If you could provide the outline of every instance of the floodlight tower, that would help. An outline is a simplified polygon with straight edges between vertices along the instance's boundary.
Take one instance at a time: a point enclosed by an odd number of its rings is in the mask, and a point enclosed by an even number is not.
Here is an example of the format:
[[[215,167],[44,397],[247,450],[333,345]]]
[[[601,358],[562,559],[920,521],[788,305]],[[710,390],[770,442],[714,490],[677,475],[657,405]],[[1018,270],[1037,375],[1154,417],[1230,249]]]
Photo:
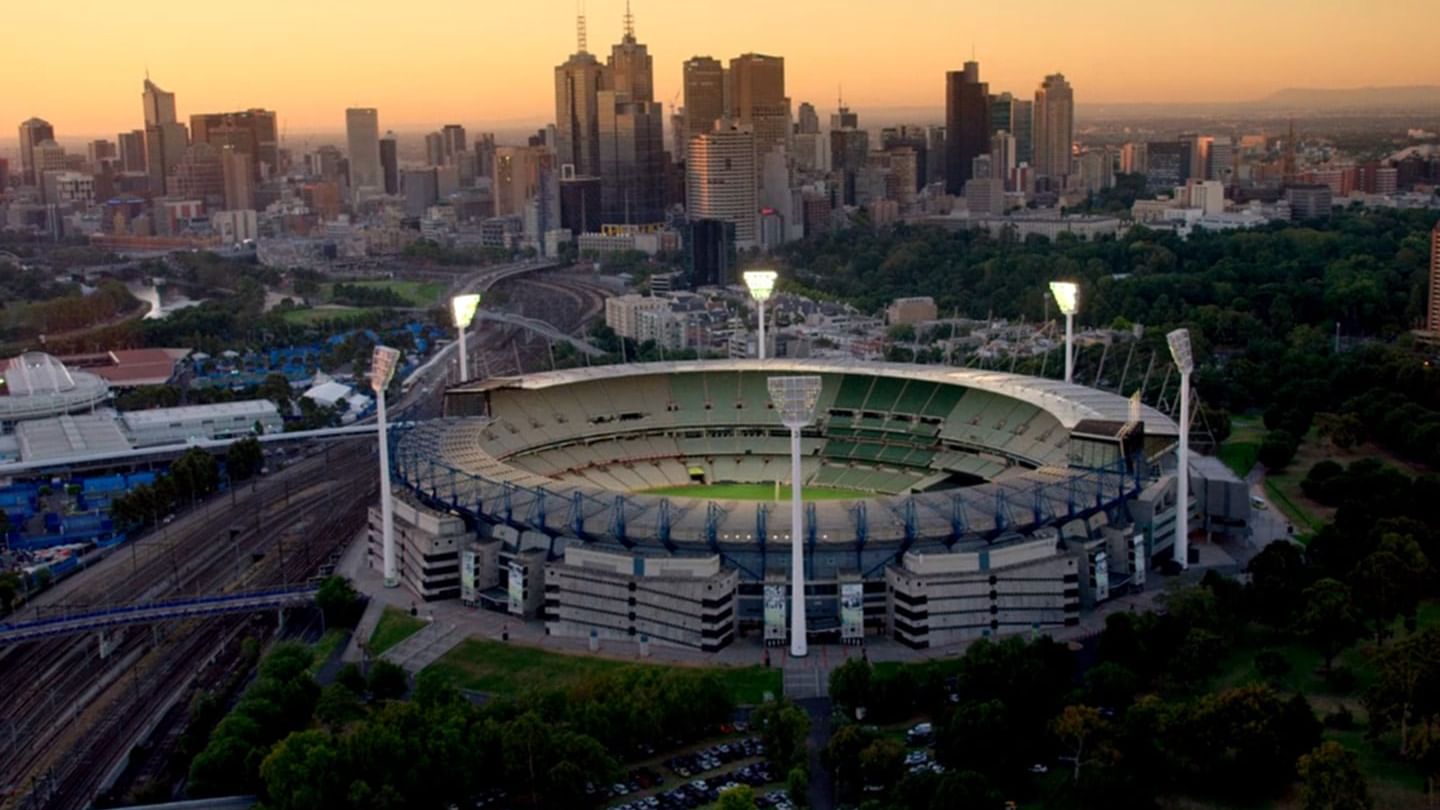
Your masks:
[[[395,553],[393,515],[391,495],[385,390],[393,376],[400,354],[398,349],[377,344],[372,355],[371,386],[377,397],[377,412],[380,476],[380,492],[382,519],[383,574],[385,587],[396,587],[398,583]]]
[[[801,430],[812,421],[823,381],[819,376],[786,376],[768,378],[768,389],[772,402],[781,415],[782,421],[790,430],[791,450],[792,520],[791,543],[791,637],[790,654],[794,657],[804,657],[808,653],[804,581],[803,542],[804,533],[802,495]]]
[[[1181,328],[1168,333],[1167,339],[1172,357],[1181,374],[1180,415],[1177,472],[1177,505],[1176,530],[1173,551],[1174,558],[1180,565],[1182,569],[1188,567],[1188,469],[1190,422],[1190,380],[1193,369],[1193,357],[1188,329]]]
[[[1074,341],[1073,331],[1074,323],[1074,315],[1078,308],[1078,286],[1075,282],[1055,281],[1050,283],[1050,290],[1066,320],[1066,330],[1064,347],[1065,355],[1065,382],[1069,383],[1073,382]]]
[[[467,331],[472,323],[481,298],[478,293],[472,293],[452,297],[451,305],[454,323],[458,331],[460,371],[458,377],[458,383],[466,383],[469,378],[469,370],[467,354]]]
[[[759,312],[759,336],[758,359],[765,360],[765,304],[771,295],[775,286],[777,275],[775,270],[752,270],[744,272],[743,276],[752,298],[756,301]]]

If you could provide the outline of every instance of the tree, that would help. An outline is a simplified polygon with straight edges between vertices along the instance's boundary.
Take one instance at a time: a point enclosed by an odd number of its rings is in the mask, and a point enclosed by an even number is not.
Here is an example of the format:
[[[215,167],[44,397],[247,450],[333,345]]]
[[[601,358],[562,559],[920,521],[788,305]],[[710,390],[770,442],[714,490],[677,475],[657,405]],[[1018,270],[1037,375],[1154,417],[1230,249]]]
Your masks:
[[[905,750],[903,745],[894,739],[882,737],[874,740],[860,754],[860,769],[866,787],[879,787],[887,791],[898,782],[904,773],[904,764]]]
[[[752,713],[751,724],[759,733],[766,749],[767,758],[778,772],[788,772],[791,768],[804,764],[806,759],[806,744],[810,726],[808,714],[785,698],[767,703],[759,707]]]
[[[12,571],[0,572],[0,606],[8,613],[13,609],[21,588],[22,583],[18,574]]]
[[[1366,779],[1356,753],[1330,739],[1299,759],[1297,766],[1301,782],[1300,797],[1304,810],[1368,810],[1373,806]]]
[[[244,481],[259,473],[264,465],[264,455],[259,440],[252,436],[233,442],[229,447],[226,458],[226,464],[229,475],[232,482]]]
[[[1372,624],[1377,643],[1383,642],[1390,626],[1398,616],[1413,616],[1423,591],[1429,563],[1412,537],[1395,534],[1386,534],[1375,551],[1360,561],[1353,574],[1355,603],[1362,613]]]
[[[303,731],[291,735],[279,744],[262,762],[260,772],[269,800],[266,804],[280,810],[322,810],[345,807],[342,756],[327,733],[319,731]]]
[[[1285,540],[1278,540],[1270,543],[1250,561],[1246,569],[1250,576],[1248,591],[1252,605],[1259,619],[1275,627],[1287,625],[1293,617],[1300,599],[1300,594],[1308,579],[1304,557],[1299,546]]]
[[[716,810],[755,810],[756,804],[753,789],[747,785],[739,785],[720,792],[718,800],[715,806]]]
[[[836,704],[844,708],[848,716],[854,718],[856,709],[867,706],[869,702],[873,669],[867,659],[854,656],[833,670],[830,675],[829,694]]]
[[[316,719],[327,726],[333,732],[338,732],[348,724],[364,716],[364,710],[357,695],[341,684],[333,683],[322,689],[315,711]]]
[[[383,659],[375,662],[369,675],[368,686],[370,692],[377,700],[393,700],[402,697],[408,688],[408,677],[404,669],[393,663]]]
[[[830,740],[823,754],[824,763],[834,776],[842,793],[852,793],[854,788],[860,787],[859,778],[861,774],[861,755],[876,738],[876,734],[857,724],[848,723],[841,726],[832,733]]]
[[[1054,733],[1070,751],[1073,759],[1073,781],[1078,783],[1082,766],[1085,760],[1087,743],[1105,728],[1105,721],[1099,710],[1093,707],[1081,705],[1066,706],[1053,723]]]
[[[316,603],[324,616],[326,626],[332,628],[353,627],[363,610],[363,606],[353,586],[348,579],[340,576],[331,576],[322,581],[316,595]]]
[[[1268,470],[1275,471],[1284,469],[1293,458],[1298,448],[1298,443],[1294,436],[1289,431],[1282,429],[1276,429],[1267,432],[1262,441],[1258,453],[1258,459]]]
[[[1410,742],[1410,727],[1414,719],[1440,713],[1440,629],[1428,628],[1378,652],[1376,659],[1376,678],[1365,697],[1365,703],[1373,730],[1377,732],[1398,725],[1400,736],[1399,754],[1408,755]]]
[[[1334,657],[1357,638],[1361,631],[1361,624],[1352,602],[1350,589],[1337,579],[1320,579],[1301,593],[1302,609],[1297,621],[1297,628],[1306,640],[1320,652],[1324,659],[1326,672],[1331,672]]]
[[[797,807],[807,807],[809,802],[809,774],[807,769],[801,765],[788,771],[786,782],[786,792],[792,803]]]

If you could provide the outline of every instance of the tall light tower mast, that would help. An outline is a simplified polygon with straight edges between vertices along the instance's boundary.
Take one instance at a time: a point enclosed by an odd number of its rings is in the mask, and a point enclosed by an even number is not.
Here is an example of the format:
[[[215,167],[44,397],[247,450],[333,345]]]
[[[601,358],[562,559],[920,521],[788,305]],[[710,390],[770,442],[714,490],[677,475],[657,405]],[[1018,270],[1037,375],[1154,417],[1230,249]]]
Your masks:
[[[1073,382],[1074,340],[1074,316],[1078,308],[1078,286],[1075,282],[1057,281],[1050,283],[1050,289],[1060,309],[1065,316],[1066,326],[1064,347],[1065,357],[1065,374],[1064,379],[1067,384]]]
[[[812,421],[823,381],[819,376],[786,376],[768,378],[768,389],[772,402],[781,415],[782,421],[790,430],[791,446],[792,527],[791,536],[791,603],[790,654],[794,657],[804,657],[808,653],[803,561],[804,525],[802,495],[801,430]]]
[[[1177,497],[1175,531],[1173,557],[1183,569],[1188,567],[1188,478],[1190,415],[1190,381],[1193,370],[1193,357],[1188,329],[1181,328],[1168,333],[1167,339],[1173,359],[1181,374],[1180,415],[1177,467]]]
[[[452,314],[458,334],[460,368],[457,382],[462,384],[468,381],[470,377],[467,352],[467,332],[472,322],[481,299],[480,294],[463,294],[451,299]]]
[[[752,297],[757,303],[757,307],[759,311],[759,336],[758,359],[765,359],[766,349],[765,326],[765,306],[774,289],[777,276],[776,270],[750,270],[742,275]]]
[[[372,355],[371,386],[377,398],[377,415],[380,471],[380,492],[382,519],[382,546],[384,587],[396,587],[399,581],[395,555],[393,515],[390,478],[385,391],[395,372],[400,353],[397,349],[377,344]]]

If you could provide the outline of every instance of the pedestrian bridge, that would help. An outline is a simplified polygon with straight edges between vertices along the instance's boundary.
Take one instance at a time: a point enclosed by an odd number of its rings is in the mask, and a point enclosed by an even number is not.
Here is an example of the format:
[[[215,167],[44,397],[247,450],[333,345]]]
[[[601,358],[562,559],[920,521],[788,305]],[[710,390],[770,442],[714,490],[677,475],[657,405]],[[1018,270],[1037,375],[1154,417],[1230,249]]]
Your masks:
[[[270,590],[181,599],[107,608],[0,625],[0,646],[55,637],[101,631],[114,627],[219,615],[257,612],[305,605],[313,602],[317,591],[315,586],[308,585]]]

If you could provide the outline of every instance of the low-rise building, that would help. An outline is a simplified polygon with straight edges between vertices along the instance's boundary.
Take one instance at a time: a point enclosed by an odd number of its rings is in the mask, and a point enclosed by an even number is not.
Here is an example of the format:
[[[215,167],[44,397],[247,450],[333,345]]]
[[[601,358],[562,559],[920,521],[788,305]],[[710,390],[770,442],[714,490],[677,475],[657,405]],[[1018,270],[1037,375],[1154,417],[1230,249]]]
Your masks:
[[[198,439],[224,439],[237,438],[258,433],[275,433],[283,431],[283,421],[274,403],[268,400],[248,400],[242,401],[127,412],[121,416],[124,429],[136,447],[144,447],[183,443]]]
[[[460,552],[463,545],[473,534],[459,516],[436,510],[419,504],[408,492],[396,490],[392,499],[392,509],[397,573],[401,584],[424,601],[459,598],[461,594]],[[383,524],[380,507],[376,505],[368,509],[367,562],[372,569],[383,572]]]

